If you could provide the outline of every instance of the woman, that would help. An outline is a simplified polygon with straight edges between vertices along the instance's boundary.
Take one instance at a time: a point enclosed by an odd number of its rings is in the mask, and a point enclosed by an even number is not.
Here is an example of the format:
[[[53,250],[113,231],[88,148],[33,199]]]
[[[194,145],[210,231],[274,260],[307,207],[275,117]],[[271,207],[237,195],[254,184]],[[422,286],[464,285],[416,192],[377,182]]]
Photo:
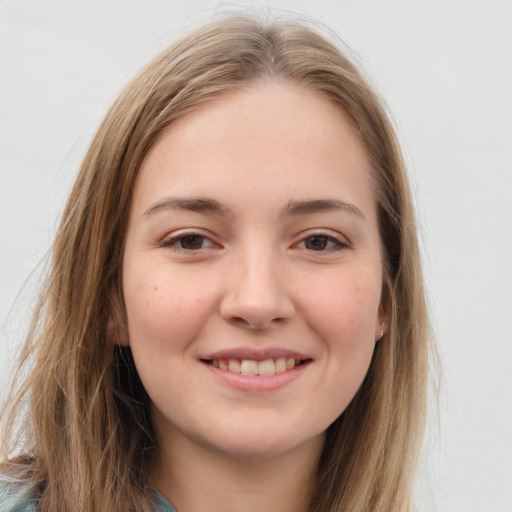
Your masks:
[[[207,24],[163,52],[123,92],[106,117],[91,146],[71,194],[54,244],[52,266],[21,360],[31,371],[15,392],[3,419],[3,510],[79,511],[174,510],[406,511],[412,507],[411,489],[424,424],[427,366],[431,349],[412,205],[404,167],[394,133],[380,102],[353,65],[330,43],[305,25],[288,22],[262,23],[250,17],[236,16]]]

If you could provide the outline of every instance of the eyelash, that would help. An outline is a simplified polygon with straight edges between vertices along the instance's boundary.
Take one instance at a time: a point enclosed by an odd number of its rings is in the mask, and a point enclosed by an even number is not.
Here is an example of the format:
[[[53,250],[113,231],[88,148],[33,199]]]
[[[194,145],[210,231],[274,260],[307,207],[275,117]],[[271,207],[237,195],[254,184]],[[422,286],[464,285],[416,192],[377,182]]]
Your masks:
[[[206,236],[196,233],[184,233],[176,235],[170,238],[164,239],[160,245],[165,248],[169,248],[173,250],[183,251],[188,252],[196,252],[202,249],[205,249],[205,247],[194,248],[192,249],[177,245],[181,242],[181,245],[185,239],[200,239],[201,242],[208,242],[209,244],[208,248],[212,247],[216,244],[212,241]]]
[[[178,251],[191,252],[197,252],[204,249],[208,249],[216,245],[211,239],[204,235],[192,232],[190,233],[181,233],[166,239],[161,242],[161,247],[167,248]],[[305,245],[301,249],[309,250],[313,252],[320,252],[335,251],[349,248],[349,244],[341,241],[335,237],[321,233],[313,233],[299,241],[295,246]],[[193,248],[183,247],[183,242],[188,239],[190,241],[195,239],[201,243],[201,247]],[[321,243],[318,249],[305,246],[308,241],[312,241],[316,239],[315,243]],[[207,247],[202,246],[206,241]]]
[[[341,241],[335,237],[326,234],[320,233],[314,233],[302,239],[297,245],[304,244],[314,239],[321,240],[327,245],[332,244],[331,247],[322,247],[319,249],[312,249],[307,247],[303,247],[304,249],[308,249],[315,252],[321,252],[334,251],[344,249],[349,247],[348,244]]]

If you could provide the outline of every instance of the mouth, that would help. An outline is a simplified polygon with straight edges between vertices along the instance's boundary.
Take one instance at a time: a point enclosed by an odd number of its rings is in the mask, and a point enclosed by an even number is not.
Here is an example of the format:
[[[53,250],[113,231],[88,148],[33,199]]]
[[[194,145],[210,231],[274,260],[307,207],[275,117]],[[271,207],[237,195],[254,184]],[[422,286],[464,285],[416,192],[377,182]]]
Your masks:
[[[277,358],[269,358],[264,360],[242,359],[235,359],[231,358],[227,359],[203,359],[202,362],[222,370],[236,374],[251,376],[260,375],[269,376],[284,373],[297,367],[305,364],[311,362],[311,359],[299,359],[288,357],[279,357]]]

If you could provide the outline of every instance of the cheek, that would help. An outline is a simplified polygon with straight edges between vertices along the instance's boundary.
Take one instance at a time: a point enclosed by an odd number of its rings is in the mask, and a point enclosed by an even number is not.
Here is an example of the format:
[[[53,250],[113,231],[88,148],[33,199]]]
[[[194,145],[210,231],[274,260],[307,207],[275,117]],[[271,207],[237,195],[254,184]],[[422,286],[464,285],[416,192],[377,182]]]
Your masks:
[[[322,382],[327,386],[322,395],[326,409],[334,411],[334,417],[338,416],[350,402],[360,386],[368,370],[375,347],[375,326],[378,321],[378,313],[381,295],[379,273],[370,276],[364,272],[355,272],[339,275],[334,279],[326,279],[316,291],[307,295],[307,302],[302,303],[304,310],[309,312],[307,316],[309,325],[321,341],[326,355],[324,373],[326,379]]]
[[[187,280],[186,276],[170,275],[165,266],[160,267],[154,267],[145,271],[140,271],[135,274],[129,272],[130,268],[126,268],[124,283],[124,293],[131,343],[143,341],[145,343],[166,343],[171,342],[185,345],[194,335],[205,320],[206,316],[213,306],[213,299],[210,294],[205,293],[205,288],[200,286],[193,280]]]
[[[378,321],[378,314],[381,296],[380,273],[370,275],[365,272],[352,271],[329,276],[318,282],[314,289],[309,288],[308,293],[303,295],[302,308],[310,323],[314,325],[315,329],[323,333],[327,340],[342,340],[350,346],[353,343],[358,344],[363,340],[374,342],[375,325]]]

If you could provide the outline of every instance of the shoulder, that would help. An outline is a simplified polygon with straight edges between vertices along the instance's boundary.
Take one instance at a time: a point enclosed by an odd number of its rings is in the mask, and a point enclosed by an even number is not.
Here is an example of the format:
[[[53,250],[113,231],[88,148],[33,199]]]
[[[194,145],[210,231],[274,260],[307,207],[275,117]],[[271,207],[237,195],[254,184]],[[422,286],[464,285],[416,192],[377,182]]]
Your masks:
[[[156,508],[156,512],[176,512],[175,508],[172,505],[164,496],[157,491],[153,489],[154,501]],[[0,512],[2,512],[1,509]]]
[[[32,497],[32,493],[30,487],[22,484],[0,474],[0,512],[37,512],[37,504]],[[167,500],[157,491],[153,489],[154,501],[157,512],[177,512],[171,503]]]
[[[30,490],[25,486],[21,486],[18,484],[5,477],[0,475],[0,512],[37,512],[37,507],[33,500],[30,497]]]

